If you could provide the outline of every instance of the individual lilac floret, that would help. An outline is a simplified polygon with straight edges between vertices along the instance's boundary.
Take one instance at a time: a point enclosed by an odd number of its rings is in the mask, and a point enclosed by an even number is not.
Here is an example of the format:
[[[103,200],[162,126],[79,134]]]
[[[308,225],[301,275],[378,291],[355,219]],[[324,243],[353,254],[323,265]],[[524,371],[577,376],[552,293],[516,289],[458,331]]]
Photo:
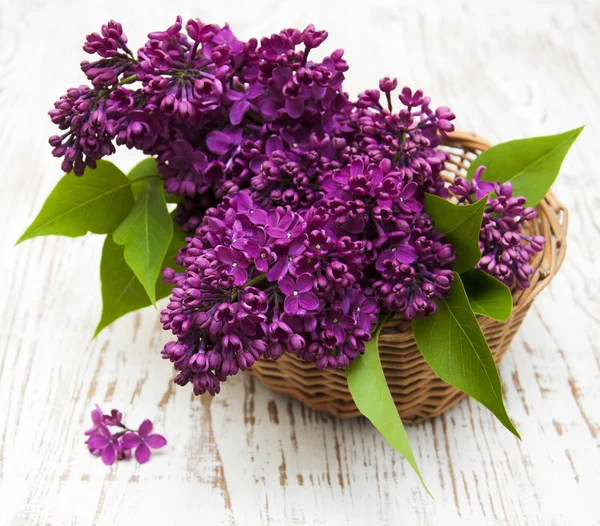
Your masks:
[[[97,431],[102,425],[115,426],[120,426],[122,418],[122,413],[116,409],[112,409],[110,415],[106,414],[103,414],[102,410],[97,403],[95,409],[91,411],[91,416],[93,424],[92,428],[85,431],[85,435],[90,435]]]
[[[124,447],[131,450],[135,448],[135,459],[141,464],[148,462],[151,456],[151,449],[159,449],[165,446],[167,442],[163,436],[158,434],[151,434],[153,426],[152,422],[147,419],[140,425],[137,434],[133,432],[126,433],[121,440]]]
[[[527,289],[535,269],[529,264],[534,254],[543,250],[546,240],[541,235],[530,236],[521,232],[523,225],[537,217],[535,208],[525,207],[526,201],[525,197],[512,197],[512,183],[506,182],[501,184],[482,180],[485,167],[479,166],[471,182],[458,176],[450,190],[461,202],[471,203],[488,195],[480,232],[480,245],[482,257],[477,266],[509,286],[516,285],[520,289]]]
[[[280,289],[286,297],[284,303],[285,312],[292,315],[296,314],[300,308],[310,311],[316,310],[319,304],[317,296],[312,292],[314,281],[310,274],[305,273],[300,275],[297,280],[287,276],[280,279],[279,284]]]
[[[140,464],[146,463],[150,457],[150,448],[156,449],[166,446],[166,440],[163,436],[156,434],[150,434],[152,430],[152,424],[149,420],[145,420],[137,431],[129,429],[122,422],[122,412],[112,408],[110,415],[104,414],[97,404],[91,414],[93,426],[84,433],[88,436],[86,443],[90,452],[96,456],[100,456],[106,465],[110,465],[117,461],[131,457],[131,450],[135,448],[135,456]],[[108,427],[118,427],[118,431],[114,434]]]
[[[104,464],[109,465],[113,464],[117,459],[121,459],[126,456],[125,452],[129,449],[124,447],[120,438],[117,434],[112,434],[106,425],[100,424],[93,433],[90,434],[86,443],[91,453],[101,457]]]

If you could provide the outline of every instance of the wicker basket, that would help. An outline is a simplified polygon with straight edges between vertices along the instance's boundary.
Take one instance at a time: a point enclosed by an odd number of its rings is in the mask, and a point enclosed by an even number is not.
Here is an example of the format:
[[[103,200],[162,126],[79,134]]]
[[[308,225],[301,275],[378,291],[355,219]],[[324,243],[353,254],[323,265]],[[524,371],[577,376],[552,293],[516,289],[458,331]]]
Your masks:
[[[415,422],[439,415],[460,401],[465,394],[436,377],[419,352],[411,330],[411,323],[398,316],[384,327],[380,337],[379,351],[386,378],[400,415],[405,422]],[[537,254],[532,264],[535,269],[530,288],[524,291],[514,291],[514,307],[512,315],[504,324],[479,316],[479,321],[497,363],[502,359],[537,294],[546,286],[558,270],[565,256],[566,244],[567,210],[549,193],[537,207],[538,217],[528,228],[532,233],[543,235],[547,240],[544,251]],[[269,389],[296,398],[308,406],[340,418],[352,418],[360,415],[348,390],[345,373],[339,370],[321,371],[312,364],[301,361],[291,354],[285,354],[276,362],[259,360],[248,372],[259,379]],[[456,174],[464,175],[468,166],[478,153],[490,147],[490,143],[474,134],[455,132],[443,148],[450,154],[450,160],[446,164],[445,177],[452,178]]]

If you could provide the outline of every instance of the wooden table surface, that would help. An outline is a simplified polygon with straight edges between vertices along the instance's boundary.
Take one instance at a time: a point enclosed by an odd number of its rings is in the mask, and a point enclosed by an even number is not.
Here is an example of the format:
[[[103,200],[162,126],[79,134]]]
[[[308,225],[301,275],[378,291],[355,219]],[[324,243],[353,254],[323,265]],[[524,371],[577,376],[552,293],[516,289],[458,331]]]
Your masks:
[[[593,525],[600,518],[600,357],[599,348],[600,196],[598,145],[600,141],[600,7],[578,2],[543,7],[524,1],[505,8],[474,1],[440,5],[322,1],[189,2],[149,0],[133,2],[2,0],[0,7],[0,146],[3,181],[0,204],[0,525],[118,524],[359,525]],[[351,68],[346,86],[351,94],[376,85],[382,75],[398,76],[401,84],[424,89],[438,105],[449,105],[457,115],[457,125],[496,141],[555,133],[588,124],[566,161],[554,190],[570,210],[569,250],[562,270],[537,300],[500,368],[507,408],[524,439],[520,443],[477,403],[465,400],[442,417],[408,428],[415,454],[435,499],[429,499],[407,464],[365,420],[339,421],[312,411],[293,400],[272,393],[243,373],[227,382],[218,398],[196,397],[172,384],[173,369],[158,354],[167,339],[152,308],[127,316],[90,342],[101,309],[98,265],[102,242],[99,236],[80,238],[40,238],[12,247],[60,176],[59,162],[51,157],[47,139],[55,130],[45,113],[67,87],[85,82],[78,68],[84,36],[112,17],[122,22],[134,48],[148,31],[166,28],[177,14],[219,23],[227,20],[242,38],[313,23],[330,31],[329,50],[344,46]],[[119,407],[134,426],[147,416],[169,440],[168,447],[154,454],[150,463],[121,462],[109,469],[87,452],[82,434],[96,401],[106,408]],[[136,152],[120,152],[113,160],[127,170],[140,158]]]

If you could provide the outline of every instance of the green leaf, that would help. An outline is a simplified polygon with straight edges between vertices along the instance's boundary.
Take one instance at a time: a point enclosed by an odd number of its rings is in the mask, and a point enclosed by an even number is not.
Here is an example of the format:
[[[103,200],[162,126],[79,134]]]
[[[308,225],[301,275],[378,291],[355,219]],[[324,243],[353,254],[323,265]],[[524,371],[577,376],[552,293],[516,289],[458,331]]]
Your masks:
[[[115,165],[106,161],[98,161],[96,169],[86,168],[85,173],[79,177],[71,173],[64,175],[49,195],[38,215],[18,241],[17,244],[33,237],[49,235],[61,235],[71,237],[78,237],[90,232],[101,234],[113,232],[128,214],[134,203],[129,180]]]
[[[456,252],[456,259],[453,264],[453,270],[459,273],[465,272],[476,265],[482,257],[479,245],[479,237],[483,213],[486,206],[487,198],[485,197],[471,205],[456,205],[445,199],[431,194],[425,193],[425,211],[433,218],[435,230],[446,235]]]
[[[124,254],[125,260],[131,268],[145,289],[153,304],[156,302],[155,284],[161,268],[161,264],[167,252],[173,233],[173,224],[167,208],[161,186],[161,182],[157,179],[149,179],[148,187],[142,191],[130,213],[114,232],[113,238],[116,243],[125,247]]]
[[[478,166],[485,165],[486,169],[482,176],[482,180],[503,182],[510,181],[513,187],[513,195],[526,197],[528,206],[536,206],[546,195],[557,176],[563,161],[568,151],[583,129],[581,127],[561,134],[517,140],[499,144],[483,152],[473,161],[468,170],[467,177],[471,180]]]
[[[132,183],[132,191],[135,198],[137,199],[140,194],[147,188],[150,178],[160,178],[157,162],[153,157],[149,157],[138,163],[127,175]]]
[[[104,244],[101,259],[100,274],[102,285],[102,297],[103,305],[101,318],[95,331],[94,337],[104,328],[123,315],[152,304],[142,284],[141,284],[125,260],[124,255],[124,247],[118,245],[113,241],[112,236],[108,234]]]
[[[124,259],[124,247],[118,245],[113,241],[112,236],[107,235],[103,248],[100,271],[102,286],[102,293],[103,307],[101,319],[94,333],[94,337],[104,328],[125,314],[142,308],[152,304],[144,288]],[[185,235],[178,227],[175,231],[165,258],[161,267],[175,267],[173,260],[179,249],[185,245]],[[155,286],[156,298],[160,299],[171,294],[172,284],[164,284],[160,275]]]
[[[500,322],[505,322],[510,316],[512,311],[513,301],[512,295],[510,289],[502,282],[480,269],[473,269],[461,275],[461,278],[472,309],[474,313],[488,317]]]
[[[166,255],[161,266],[161,269],[167,267],[173,268],[177,271],[182,271],[183,268],[175,264],[174,259],[177,256],[179,249],[183,248],[186,244],[185,240],[188,235],[178,227],[175,227],[173,233]],[[156,286],[156,294],[157,300],[170,295],[173,285],[164,283],[160,274]]]
[[[412,325],[416,342],[424,358],[436,374],[443,380],[471,396],[493,412],[501,423],[516,436],[520,438],[507,413],[503,402],[501,381],[492,354],[469,303],[466,293],[459,275],[454,273],[455,279],[448,299],[441,303],[437,312],[426,318],[415,318]]]
[[[136,199],[139,195],[148,185],[148,179],[155,177],[159,180],[161,177],[158,170],[158,165],[154,157],[148,157],[140,162],[128,173],[128,177],[132,182],[132,191]],[[183,201],[182,197],[173,195],[168,193],[164,190],[165,199],[167,203],[178,203]]]
[[[166,202],[169,203],[179,203],[184,202],[184,198],[181,196],[170,194],[165,190],[164,193]]]
[[[381,330],[386,320],[385,316],[379,323],[371,341],[367,342],[364,354],[357,356],[346,370],[348,386],[357,407],[362,414],[369,419],[395,450],[403,455],[415,471],[428,493],[430,492],[425,485],[404,427],[395,405],[384,375],[378,351],[378,341]]]

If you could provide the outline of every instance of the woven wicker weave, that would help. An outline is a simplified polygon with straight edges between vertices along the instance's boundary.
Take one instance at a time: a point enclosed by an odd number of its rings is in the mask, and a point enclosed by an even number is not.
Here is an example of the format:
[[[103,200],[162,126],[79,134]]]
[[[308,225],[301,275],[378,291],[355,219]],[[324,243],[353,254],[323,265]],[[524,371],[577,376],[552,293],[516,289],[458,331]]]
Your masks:
[[[421,355],[416,345],[409,322],[398,316],[385,325],[380,337],[379,350],[386,378],[398,410],[404,422],[415,422],[441,414],[462,399],[466,395],[455,388],[437,378]],[[479,316],[479,321],[497,363],[502,359],[537,294],[546,286],[558,270],[564,258],[566,247],[567,211],[550,192],[537,208],[538,218],[529,225],[530,233],[543,235],[547,240],[544,251],[537,254],[531,265],[535,268],[530,289],[513,293],[514,307],[512,316],[504,324]],[[301,361],[291,354],[285,354],[276,362],[264,360],[256,363],[248,372],[259,379],[269,389],[296,398],[308,406],[340,418],[352,418],[360,415],[347,388],[345,373],[339,370],[321,371],[311,364]],[[473,134],[456,131],[443,148],[451,155],[443,176],[451,179],[457,174],[465,174],[468,166],[478,153],[490,147],[487,141]]]

